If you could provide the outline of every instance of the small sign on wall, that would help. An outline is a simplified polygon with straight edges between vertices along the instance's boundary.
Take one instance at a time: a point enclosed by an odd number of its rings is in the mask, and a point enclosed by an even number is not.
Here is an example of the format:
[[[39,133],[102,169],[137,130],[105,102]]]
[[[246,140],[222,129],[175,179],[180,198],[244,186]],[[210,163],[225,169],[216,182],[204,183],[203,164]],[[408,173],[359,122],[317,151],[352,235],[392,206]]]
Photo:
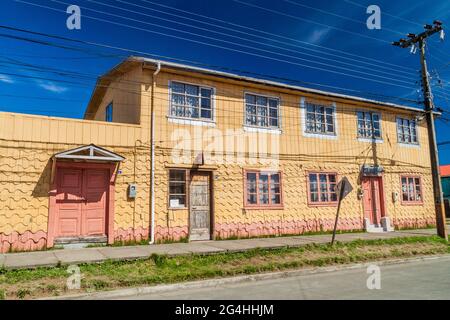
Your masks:
[[[180,207],[179,199],[170,199],[170,207],[172,208],[176,208]]]

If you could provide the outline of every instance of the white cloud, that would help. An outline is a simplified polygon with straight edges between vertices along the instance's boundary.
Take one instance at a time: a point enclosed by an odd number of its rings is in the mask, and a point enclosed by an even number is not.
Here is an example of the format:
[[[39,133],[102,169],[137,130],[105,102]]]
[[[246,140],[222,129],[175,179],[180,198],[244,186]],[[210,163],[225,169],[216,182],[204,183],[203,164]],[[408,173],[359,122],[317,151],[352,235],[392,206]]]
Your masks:
[[[45,81],[41,81],[37,83],[40,87],[48,91],[56,93],[62,93],[68,90],[68,88],[67,87],[59,86],[50,81],[44,82]]]
[[[331,29],[329,28],[323,28],[325,29],[315,30],[311,33],[313,34],[310,34],[306,41],[307,42],[315,44],[318,44],[327,36]]]
[[[10,77],[6,75],[0,74],[0,82],[8,83],[9,84],[13,84],[14,82],[11,77]]]

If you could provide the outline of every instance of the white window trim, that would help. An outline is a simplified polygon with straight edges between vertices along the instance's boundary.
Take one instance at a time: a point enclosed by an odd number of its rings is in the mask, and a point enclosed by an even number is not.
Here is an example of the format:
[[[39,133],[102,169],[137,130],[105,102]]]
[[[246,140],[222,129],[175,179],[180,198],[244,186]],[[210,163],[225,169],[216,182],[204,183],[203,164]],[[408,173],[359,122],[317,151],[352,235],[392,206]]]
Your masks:
[[[170,123],[185,125],[194,126],[195,126],[216,127],[216,123],[212,121],[197,119],[193,119],[178,117],[168,115],[167,118]]]
[[[274,128],[259,127],[244,125],[243,129],[244,129],[245,132],[252,132],[263,133],[276,134],[281,135],[283,130]]]
[[[335,132],[332,134],[315,133],[307,132],[306,127],[306,99],[305,97],[301,97],[300,102],[300,116],[302,127],[302,133],[304,137],[317,138],[321,139],[336,140],[338,139],[338,125],[336,107],[336,103],[334,102],[332,103],[333,113],[333,117]]]
[[[420,149],[420,147],[421,147],[419,143],[413,143],[409,144],[409,143],[398,142],[398,145],[402,147],[407,148]]]
[[[167,117],[169,121],[175,123],[188,125],[209,126],[215,126],[216,120],[216,102],[215,104],[216,96],[216,88],[211,86],[204,85],[197,83],[192,83],[184,81],[173,80],[169,80],[168,83],[169,87],[168,94],[168,106]],[[198,118],[180,117],[172,115],[171,116],[172,94],[172,83],[175,82],[199,87],[199,89],[204,88],[212,90],[211,99],[211,105],[212,119],[210,120],[202,118]],[[205,124],[198,124],[203,123]]]
[[[272,96],[270,95],[247,91],[244,91],[243,100],[243,123],[244,131],[253,132],[265,132],[281,134],[282,132],[282,121],[281,102],[281,98],[276,96]],[[253,126],[246,123],[246,96],[247,94],[251,95],[264,97],[270,99],[276,99],[278,102],[278,128],[272,127]],[[256,129],[261,129],[261,131],[260,131]]]
[[[359,137],[356,139],[360,142],[371,143],[384,143],[384,140],[379,138],[365,138]]]
[[[358,109],[355,111],[356,119],[356,132],[357,140],[361,142],[378,143],[382,143],[384,142],[383,135],[384,132],[382,124],[383,122],[382,113],[377,111],[367,110],[362,109]],[[380,128],[380,132],[381,136],[380,138],[371,137],[373,138],[367,137],[360,137],[358,134],[358,112],[370,113],[379,115]]]
[[[396,118],[396,130],[397,142],[400,146],[405,147],[420,148],[419,135],[418,125],[417,120],[406,117],[398,116]],[[416,124],[416,136],[417,142],[411,143],[399,141],[398,132],[398,124],[397,120],[399,119],[403,119],[410,120],[410,121],[414,120]]]

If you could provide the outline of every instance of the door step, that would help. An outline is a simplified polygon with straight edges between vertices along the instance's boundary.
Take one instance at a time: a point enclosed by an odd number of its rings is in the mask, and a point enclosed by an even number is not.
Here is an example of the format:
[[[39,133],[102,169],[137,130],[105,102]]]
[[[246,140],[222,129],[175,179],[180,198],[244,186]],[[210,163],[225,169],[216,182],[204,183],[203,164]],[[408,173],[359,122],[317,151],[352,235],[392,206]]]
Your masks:
[[[103,246],[107,244],[107,236],[92,236],[90,237],[70,237],[58,238],[54,240],[55,247],[58,248],[70,249],[79,248],[84,248],[90,246]]]

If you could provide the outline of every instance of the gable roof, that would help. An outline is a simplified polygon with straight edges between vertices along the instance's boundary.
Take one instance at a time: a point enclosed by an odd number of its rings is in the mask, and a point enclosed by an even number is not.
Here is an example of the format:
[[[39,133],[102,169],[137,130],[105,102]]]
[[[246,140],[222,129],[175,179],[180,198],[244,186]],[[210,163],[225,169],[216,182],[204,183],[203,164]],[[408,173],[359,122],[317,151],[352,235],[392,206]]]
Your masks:
[[[380,106],[393,108],[416,112],[424,112],[424,109],[371,99],[355,96],[331,92],[294,85],[286,84],[286,83],[262,79],[226,72],[167,61],[163,60],[159,60],[142,57],[131,56],[120,63],[108,72],[99,78],[85,113],[84,118],[88,118],[95,110],[105,93],[108,85],[119,76],[137,66],[142,65],[142,67],[150,65],[155,68],[159,65],[164,68],[188,71],[207,75],[264,85],[272,87],[288,89],[300,92],[314,94],[329,97],[356,101]],[[439,112],[433,112],[439,114]]]
[[[115,153],[92,144],[86,145],[65,151],[54,154],[54,158],[58,159],[73,160],[96,161],[119,162],[123,161],[125,158]]]

